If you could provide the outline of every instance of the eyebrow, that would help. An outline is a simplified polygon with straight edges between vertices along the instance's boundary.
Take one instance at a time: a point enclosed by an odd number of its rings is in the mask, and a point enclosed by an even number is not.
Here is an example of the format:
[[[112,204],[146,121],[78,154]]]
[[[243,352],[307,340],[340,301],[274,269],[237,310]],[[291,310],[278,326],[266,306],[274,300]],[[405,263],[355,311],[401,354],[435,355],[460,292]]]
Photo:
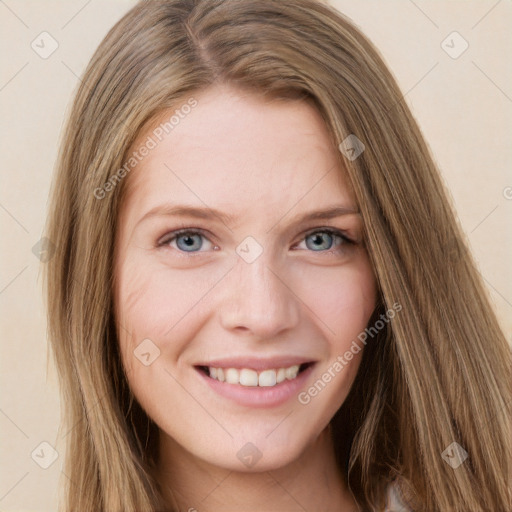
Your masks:
[[[180,216],[211,220],[213,216],[218,218],[226,225],[235,223],[236,216],[213,208],[205,207],[197,207],[189,205],[167,204],[163,204],[153,208],[143,215],[141,219],[137,222],[137,225],[150,218],[157,216]],[[305,222],[313,220],[325,220],[347,215],[360,215],[359,209],[340,205],[333,205],[322,209],[299,214],[292,218],[291,223],[296,223]],[[281,217],[281,221],[287,214],[288,212]]]

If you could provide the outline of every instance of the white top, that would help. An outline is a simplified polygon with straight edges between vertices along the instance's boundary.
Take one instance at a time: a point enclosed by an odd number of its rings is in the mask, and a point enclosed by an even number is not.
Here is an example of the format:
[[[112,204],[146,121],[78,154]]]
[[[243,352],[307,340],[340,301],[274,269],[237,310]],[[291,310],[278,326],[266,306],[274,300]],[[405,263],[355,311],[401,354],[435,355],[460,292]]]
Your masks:
[[[386,505],[385,512],[414,512],[410,508],[406,507],[400,499],[400,494],[395,483],[388,486],[387,499]]]

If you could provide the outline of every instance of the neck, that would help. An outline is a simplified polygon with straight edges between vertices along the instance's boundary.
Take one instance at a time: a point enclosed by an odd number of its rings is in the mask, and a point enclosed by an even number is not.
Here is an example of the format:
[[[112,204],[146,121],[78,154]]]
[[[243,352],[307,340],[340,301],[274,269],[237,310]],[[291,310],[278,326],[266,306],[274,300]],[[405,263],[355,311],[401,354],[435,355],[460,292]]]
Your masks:
[[[240,512],[271,512],[315,510],[321,510],[325,512],[355,512],[359,510],[336,463],[330,434],[327,427],[318,438],[297,459],[286,465],[274,470],[259,472],[239,472],[212,465],[193,456],[164,433],[160,431],[160,459],[157,478],[161,485],[165,499],[178,511],[199,512],[211,512],[221,510],[236,510]]]

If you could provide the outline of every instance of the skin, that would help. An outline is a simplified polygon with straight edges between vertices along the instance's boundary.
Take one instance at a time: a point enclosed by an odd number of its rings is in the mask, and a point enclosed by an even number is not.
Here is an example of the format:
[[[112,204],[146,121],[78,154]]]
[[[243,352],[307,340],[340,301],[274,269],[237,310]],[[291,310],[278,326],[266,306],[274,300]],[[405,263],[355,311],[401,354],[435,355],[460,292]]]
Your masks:
[[[176,500],[181,510],[216,511],[229,507],[240,511],[357,510],[334,459],[328,423],[346,398],[360,365],[362,350],[306,405],[299,403],[296,395],[280,406],[264,408],[242,406],[212,390],[193,366],[201,361],[230,356],[271,357],[284,354],[299,355],[317,362],[301,391],[306,390],[344,354],[367,324],[376,304],[376,280],[363,241],[363,223],[337,151],[317,110],[304,101],[272,101],[222,85],[196,93],[197,106],[140,162],[127,179],[128,191],[120,210],[116,242],[114,299],[122,359],[133,394],[160,429],[158,477],[169,500]],[[224,222],[212,215],[203,219],[159,214],[140,219],[157,206],[168,202],[214,208],[234,217]],[[336,205],[356,212],[329,219],[297,221],[294,217]],[[250,264],[236,253],[237,246],[250,235],[262,246],[263,253]],[[138,345],[148,338],[161,352],[148,367],[133,355]],[[182,228],[200,228],[205,236],[193,236],[193,252],[186,252],[184,237],[170,241],[170,233]],[[236,455],[249,442],[257,448],[262,457],[249,468]],[[341,231],[353,244],[321,231],[327,227]],[[142,132],[133,147],[137,148],[151,132]]]

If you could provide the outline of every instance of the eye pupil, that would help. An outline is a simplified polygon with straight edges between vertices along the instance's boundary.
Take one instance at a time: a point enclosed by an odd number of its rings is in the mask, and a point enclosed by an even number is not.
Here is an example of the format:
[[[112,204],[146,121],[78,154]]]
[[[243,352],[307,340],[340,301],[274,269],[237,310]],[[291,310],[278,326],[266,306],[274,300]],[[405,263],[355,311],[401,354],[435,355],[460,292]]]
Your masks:
[[[179,248],[186,250],[191,248],[196,249],[200,249],[202,244],[200,235],[196,234],[184,234],[176,238],[176,243]],[[194,248],[194,244],[199,245]],[[181,243],[180,245],[180,241],[184,241]]]
[[[332,248],[332,239],[333,237],[331,233],[325,232],[320,233],[315,233],[311,235],[306,238],[306,244],[308,248],[313,250],[318,249],[326,250]],[[308,242],[308,240],[314,240],[312,247]]]

